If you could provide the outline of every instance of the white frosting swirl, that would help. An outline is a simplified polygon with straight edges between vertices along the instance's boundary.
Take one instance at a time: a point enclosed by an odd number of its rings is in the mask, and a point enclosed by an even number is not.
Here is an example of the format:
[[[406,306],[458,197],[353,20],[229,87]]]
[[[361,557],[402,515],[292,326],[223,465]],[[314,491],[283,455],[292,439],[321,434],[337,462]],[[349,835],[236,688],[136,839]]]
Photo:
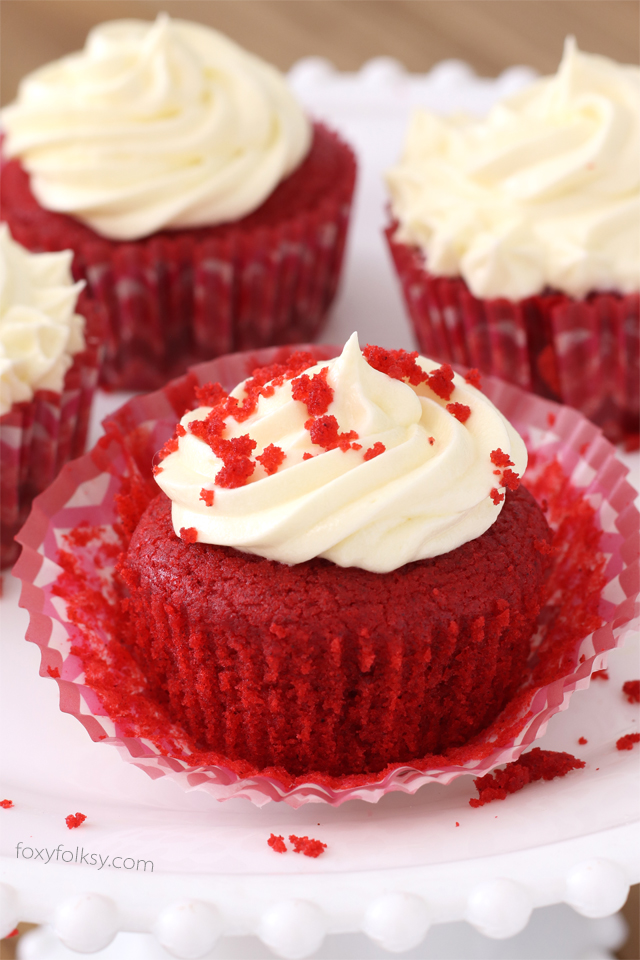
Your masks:
[[[558,73],[497,104],[483,121],[457,115],[444,120],[423,110],[414,114],[401,161],[387,175],[394,213],[400,223],[397,238],[423,248],[429,270],[436,275],[461,275],[473,293],[482,298],[504,297],[516,300],[541,292],[547,286],[580,298],[591,290],[610,290],[626,293],[640,289],[640,68],[579,52],[572,37],[568,39]]]
[[[84,50],[43,67],[23,79],[16,102],[3,111],[6,155],[19,158],[30,174],[32,190],[41,205],[49,210],[72,214],[104,236],[121,240],[141,238],[164,228],[196,227],[235,220],[256,209],[305,156],[311,141],[311,126],[279,72],[209,27],[160,15],[154,23],[135,20],[113,21],[92,29]]]
[[[72,251],[32,254],[12,239],[6,224],[0,224],[0,416],[9,411],[14,403],[31,400],[36,390],[43,389],[61,392],[65,375],[72,363],[72,356],[84,348],[84,318],[74,312],[77,299],[85,281],[73,283],[71,272]]]
[[[180,423],[187,432],[179,440],[178,449],[163,460],[156,480],[171,499],[174,530],[196,528],[198,541],[228,546],[290,564],[321,556],[341,566],[356,566],[376,572],[387,572],[415,560],[437,556],[481,535],[497,518],[503,503],[495,504],[490,492],[500,484],[490,452],[499,449],[510,456],[515,473],[523,474],[528,456],[521,438],[484,394],[455,375],[453,393],[446,401],[424,383],[414,386],[374,369],[362,356],[355,333],[337,359],[320,363],[304,372],[310,378],[327,366],[327,381],[334,393],[326,414],[335,417],[342,433],[356,430],[361,449],[324,449],[313,443],[305,424],[310,418],[305,403],[292,397],[292,381],[286,381],[268,397],[261,396],[252,415],[242,423],[227,418],[224,438],[248,436],[255,440],[254,458],[274,443],[286,454],[283,463],[269,476],[260,464],[245,485],[230,490],[214,484],[222,464],[209,445],[188,431],[189,422],[204,419],[212,408],[202,407],[185,415]],[[463,424],[445,408],[452,403],[464,404],[472,411]],[[364,454],[378,442],[385,446],[384,452],[366,461]],[[424,371],[435,371],[437,364],[420,356],[416,361]],[[201,498],[203,488],[214,492],[213,504],[207,507]],[[241,400],[246,394],[242,383],[231,394]]]

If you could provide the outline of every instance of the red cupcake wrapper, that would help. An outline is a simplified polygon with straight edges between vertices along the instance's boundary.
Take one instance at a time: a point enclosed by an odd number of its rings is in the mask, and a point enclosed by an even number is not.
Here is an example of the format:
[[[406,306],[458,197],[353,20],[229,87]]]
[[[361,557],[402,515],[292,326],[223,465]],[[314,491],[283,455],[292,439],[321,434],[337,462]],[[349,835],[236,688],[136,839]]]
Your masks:
[[[349,147],[322,125],[316,125],[313,148],[304,162],[258,210],[234,224],[159,233],[137,241],[119,243],[104,239],[72,218],[42,210],[30,193],[27,175],[15,160],[5,164],[2,189],[3,213],[16,240],[31,250],[74,249],[74,275],[87,279],[92,296],[104,303],[109,314],[109,333],[100,382],[109,389],[154,390],[185,371],[190,364],[232,351],[311,340],[318,333],[336,292],[342,262],[356,172],[355,158]]]
[[[119,748],[122,756],[156,778],[167,774],[187,789],[202,788],[219,800],[244,796],[260,806],[270,800],[282,800],[295,807],[311,801],[337,804],[356,798],[374,802],[390,790],[414,793],[424,782],[448,783],[461,774],[484,775],[497,765],[516,759],[525,748],[543,734],[550,716],[567,708],[572,691],[588,686],[592,670],[601,667],[607,651],[620,644],[638,616],[638,513],[633,504],[636,493],[624,478],[627,471],[599,430],[577,412],[532,395],[494,378],[486,378],[482,388],[524,436],[531,455],[531,483],[535,493],[549,463],[562,490],[593,508],[606,567],[598,611],[603,624],[586,637],[571,635],[563,648],[539,641],[528,681],[493,724],[468,744],[441,757],[421,758],[412,763],[393,764],[378,774],[331,777],[320,774],[294,778],[282,770],[246,771],[247,765],[222,760],[202,764],[180,743],[180,732],[173,729],[162,740],[132,735],[136,721],[111,721],[96,692],[86,685],[82,660],[70,652],[76,628],[66,619],[64,604],[53,588],[60,573],[59,550],[68,531],[87,523],[100,546],[70,548],[77,559],[108,593],[113,561],[104,565],[104,555],[118,553],[114,497],[133,478],[149,479],[153,454],[173,432],[176,420],[191,403],[195,386],[216,379],[229,389],[258,366],[285,360],[291,350],[282,348],[228,356],[194,368],[185,376],[152,395],[134,398],[105,422],[107,437],[89,454],[65,467],[58,479],[38,500],[19,538],[25,548],[13,573],[23,580],[21,603],[31,614],[27,639],[41,646],[41,674],[58,677],[61,709],[78,717],[94,740],[105,740]],[[339,348],[306,346],[319,360],[335,355]],[[101,566],[93,564],[101,549]],[[565,554],[572,557],[574,543]],[[557,578],[563,573],[558,560]]]
[[[85,316],[85,350],[74,355],[72,364],[65,376],[62,391],[38,390],[31,400],[14,404],[12,408],[0,418],[0,569],[14,563],[20,549],[14,538],[26,520],[34,498],[49,486],[66,462],[79,456],[84,452],[89,423],[89,417],[103,351],[104,309],[81,294],[77,310]]]
[[[579,302],[562,293],[546,293],[515,302],[504,299],[482,300],[473,296],[462,278],[436,277],[427,271],[421,250],[394,240],[395,222],[385,231],[420,351],[442,361],[474,367],[545,397],[574,407],[599,426],[613,443],[638,433],[640,412],[640,296],[594,293]]]

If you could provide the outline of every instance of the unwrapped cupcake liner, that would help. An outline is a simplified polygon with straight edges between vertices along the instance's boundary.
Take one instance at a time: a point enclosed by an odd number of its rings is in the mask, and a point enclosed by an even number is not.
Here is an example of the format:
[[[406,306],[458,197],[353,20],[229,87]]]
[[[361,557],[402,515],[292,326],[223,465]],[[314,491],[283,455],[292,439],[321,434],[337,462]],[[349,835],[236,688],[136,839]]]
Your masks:
[[[104,311],[100,305],[81,295],[77,309],[85,318],[85,349],[74,355],[72,365],[65,375],[62,391],[38,390],[30,401],[16,403],[0,420],[0,569],[14,563],[20,548],[14,538],[28,516],[33,499],[50,485],[64,464],[84,453],[92,400],[97,383],[103,347]]]
[[[561,293],[545,293],[516,302],[504,299],[482,300],[474,297],[461,277],[436,277],[428,272],[421,250],[393,239],[397,224],[392,224],[385,232],[421,353],[443,361],[474,367],[550,399],[571,406],[598,425],[613,443],[638,434],[640,419],[640,295],[632,294],[595,293],[580,301]]]
[[[314,145],[308,158],[260,209],[237,223],[214,227],[161,232],[142,240],[119,243],[104,239],[69,217],[42,211],[30,194],[26,174],[15,160],[6,164],[4,214],[16,239],[30,250],[74,249],[74,276],[86,279],[92,295],[106,306],[110,324],[100,382],[108,389],[154,390],[185,371],[190,364],[232,351],[312,340],[319,331],[337,290],[345,244],[356,171],[355,157],[349,147],[325,127],[316,124]],[[290,201],[300,193],[299,205]]]
[[[418,758],[414,762],[392,764],[379,773],[331,777],[320,773],[294,778],[282,770],[254,771],[223,758],[206,763],[186,745],[180,730],[165,727],[163,737],[136,734],[135,705],[144,694],[143,683],[131,688],[131,717],[111,719],[106,704],[88,684],[83,661],[77,654],[77,626],[70,621],[60,584],[64,569],[78,565],[103,598],[113,597],[113,568],[122,543],[122,529],[113,498],[152,487],[151,466],[154,453],[173,433],[176,421],[192,404],[195,385],[218,380],[228,390],[260,366],[285,360],[292,350],[281,348],[227,356],[196,367],[158,392],[131,400],[105,422],[106,435],[90,453],[66,466],[52,486],[39,497],[19,539],[25,548],[13,573],[23,581],[21,604],[31,613],[27,639],[41,646],[41,675],[55,678],[60,688],[60,708],[81,720],[93,739],[116,745],[122,756],[154,778],[169,776],[186,789],[203,789],[219,800],[244,796],[259,806],[273,799],[296,807],[311,801],[337,805],[354,798],[374,802],[389,791],[413,793],[426,782],[448,783],[460,775],[483,776],[497,765],[514,760],[545,731],[550,716],[567,708],[573,690],[587,688],[592,671],[603,666],[608,651],[619,645],[638,617],[638,513],[634,505],[635,492],[625,479],[627,470],[599,429],[574,410],[543,399],[490,376],[483,379],[482,389],[522,434],[531,455],[527,483],[538,498],[545,494],[552,527],[572,512],[572,503],[592,517],[590,528],[599,541],[601,578],[595,598],[599,625],[586,635],[572,633],[564,644],[545,636],[545,608],[541,612],[540,629],[525,684],[494,722],[468,744],[439,757]],[[339,347],[302,346],[320,360],[339,354]],[[553,590],[576,571],[558,559]],[[108,623],[97,620],[92,628],[97,644],[108,643]],[[566,540],[565,561],[580,544]],[[570,628],[573,614],[565,618]]]

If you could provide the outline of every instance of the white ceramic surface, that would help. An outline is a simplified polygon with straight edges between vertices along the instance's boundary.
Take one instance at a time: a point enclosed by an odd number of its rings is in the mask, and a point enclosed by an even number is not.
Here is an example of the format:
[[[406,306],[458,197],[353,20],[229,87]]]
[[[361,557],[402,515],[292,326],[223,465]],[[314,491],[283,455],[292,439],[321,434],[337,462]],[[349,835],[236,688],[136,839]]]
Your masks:
[[[316,804],[296,810],[271,803],[260,809],[241,799],[219,804],[202,792],[186,793],[167,778],[155,782],[108,747],[92,742],[77,720],[58,711],[56,683],[38,676],[39,649],[23,640],[28,616],[17,608],[18,584],[5,574],[2,604],[2,672],[0,676],[0,797],[12,798],[15,808],[0,811],[0,934],[5,934],[18,920],[53,923],[68,946],[99,950],[114,930],[151,931],[186,956],[201,955],[217,937],[258,935],[283,957],[304,957],[313,952],[326,934],[365,932],[382,947],[408,950],[431,925],[465,918],[493,938],[514,935],[526,922],[531,908],[567,901],[586,917],[602,916],[619,909],[629,884],[640,880],[638,777],[639,750],[617,752],[615,739],[638,728],[638,706],[627,704],[620,691],[624,680],[639,677],[638,647],[632,643],[610,655],[610,677],[574,694],[570,710],[553,717],[540,747],[571,752],[588,762],[585,769],[549,783],[537,783],[503,801],[472,810],[467,800],[476,794],[470,777],[461,777],[449,786],[427,785],[413,797],[391,793],[374,806],[357,800],[335,809]],[[311,112],[343,131],[359,153],[361,170],[343,288],[323,340],[339,342],[357,328],[362,340],[394,347],[414,346],[382,236],[384,193],[379,174],[397,155],[411,104],[422,102],[442,111],[462,107],[482,113],[495,97],[517,87],[531,75],[520,67],[493,81],[479,81],[463,65],[442,64],[425,78],[409,77],[387,60],[370,63],[357,75],[339,75],[320,62],[310,60],[293,68],[293,84]],[[329,845],[317,861],[292,852],[279,856],[265,844],[270,833],[314,836]],[[100,417],[125,399],[101,394],[94,419],[93,442]],[[63,818],[80,810],[88,819],[78,830],[68,830]],[[638,455],[626,459],[637,472]]]

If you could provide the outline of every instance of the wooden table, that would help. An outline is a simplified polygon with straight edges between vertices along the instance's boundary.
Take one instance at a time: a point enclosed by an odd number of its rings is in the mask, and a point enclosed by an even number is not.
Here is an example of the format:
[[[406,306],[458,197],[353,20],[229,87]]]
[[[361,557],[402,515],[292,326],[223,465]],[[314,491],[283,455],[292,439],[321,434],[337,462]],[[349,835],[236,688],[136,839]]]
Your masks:
[[[564,37],[572,32],[583,50],[601,53],[623,62],[638,62],[640,51],[640,5],[634,0],[425,0],[189,0],[2,0],[1,77],[2,104],[13,100],[20,77],[37,66],[80,48],[90,27],[105,20],[126,17],[153,18],[161,9],[173,16],[196,20],[217,28],[284,70],[302,56],[316,55],[326,57],[342,70],[355,70],[372,57],[385,55],[397,58],[411,71],[424,72],[444,58],[466,59],[480,75],[493,76],[512,64],[525,63],[546,74],[554,71],[559,61]]]

